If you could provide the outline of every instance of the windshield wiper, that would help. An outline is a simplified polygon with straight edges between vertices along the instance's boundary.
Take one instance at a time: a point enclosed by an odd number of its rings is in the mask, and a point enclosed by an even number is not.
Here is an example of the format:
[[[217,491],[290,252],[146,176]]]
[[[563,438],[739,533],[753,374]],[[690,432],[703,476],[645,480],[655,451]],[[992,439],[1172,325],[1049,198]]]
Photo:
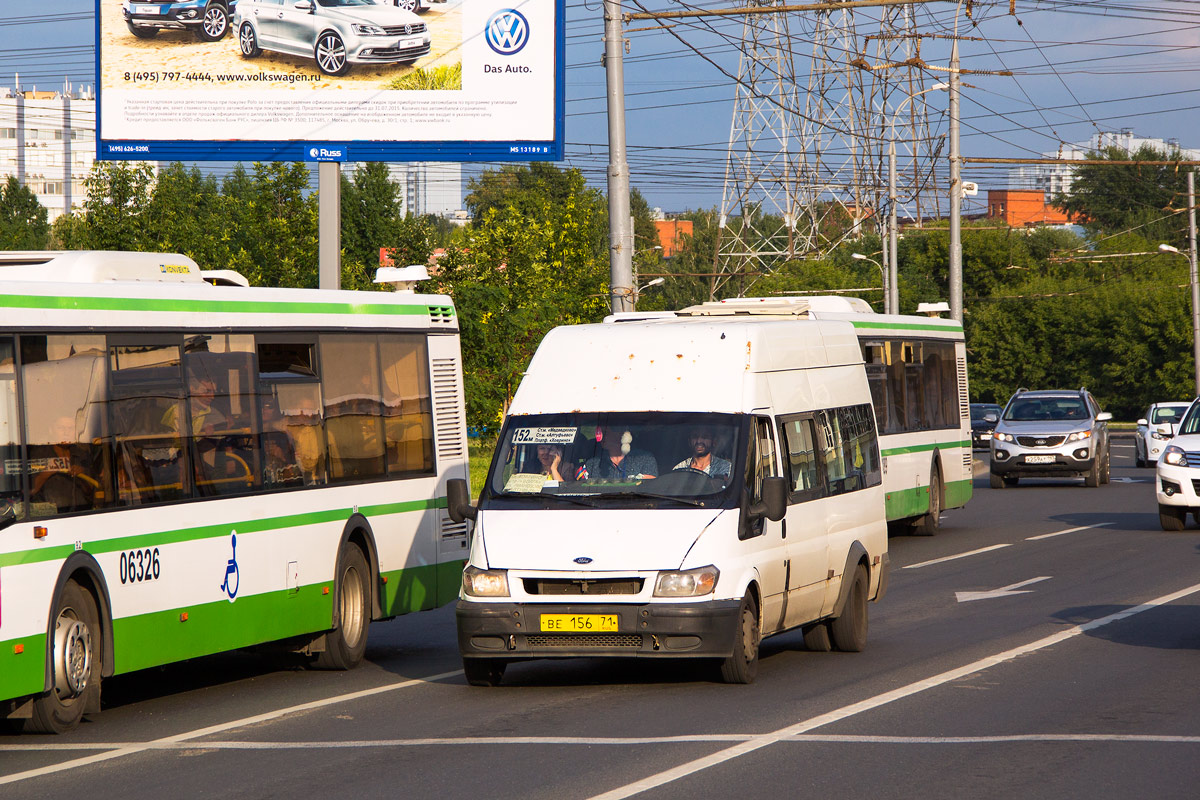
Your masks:
[[[507,492],[497,495],[493,495],[493,499],[537,499],[541,500],[548,499],[556,499],[563,500],[578,505],[589,508],[595,508],[598,506],[590,500],[600,495],[574,495],[551,493],[513,493]]]
[[[673,501],[683,504],[698,507],[707,507],[705,501],[677,496],[641,491],[623,491],[614,495],[604,495],[610,497],[625,497],[630,496]]]

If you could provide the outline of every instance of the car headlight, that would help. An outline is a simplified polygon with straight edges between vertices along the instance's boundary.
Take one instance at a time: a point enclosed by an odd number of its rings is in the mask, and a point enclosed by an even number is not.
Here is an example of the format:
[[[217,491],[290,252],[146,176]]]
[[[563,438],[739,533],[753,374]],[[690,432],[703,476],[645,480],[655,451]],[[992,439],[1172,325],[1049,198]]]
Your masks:
[[[1000,441],[1009,442],[1015,442],[1015,437],[1011,434],[1000,431],[993,431],[993,438]]]
[[[720,571],[713,565],[685,571],[668,571],[659,573],[654,592],[655,597],[691,597],[702,596],[710,593],[714,590]]]
[[[369,24],[353,24],[352,27],[353,32],[359,35],[372,36],[384,36],[388,34],[382,27]]]
[[[1092,432],[1089,428],[1088,430],[1074,432],[1068,435],[1066,441],[1071,442],[1080,441],[1088,439],[1092,436]]]
[[[1169,465],[1180,466],[1188,466],[1187,454],[1182,448],[1176,445],[1168,445],[1164,450],[1162,456],[1160,457],[1161,461]]]
[[[509,593],[506,570],[485,570],[469,565],[463,572],[463,587],[465,595],[477,597],[508,597]]]

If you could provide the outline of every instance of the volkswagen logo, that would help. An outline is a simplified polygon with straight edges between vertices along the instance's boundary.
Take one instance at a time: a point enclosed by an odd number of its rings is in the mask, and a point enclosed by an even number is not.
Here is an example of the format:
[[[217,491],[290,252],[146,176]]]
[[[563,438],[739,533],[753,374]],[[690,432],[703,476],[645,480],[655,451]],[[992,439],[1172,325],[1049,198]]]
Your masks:
[[[517,54],[526,44],[529,37],[529,25],[525,17],[519,12],[514,9],[502,9],[493,14],[486,23],[485,32],[485,38],[489,46],[499,54],[507,56]]]
[[[584,565],[592,563],[593,559],[589,557],[578,557],[572,560],[578,564]]]
[[[404,31],[406,35],[411,35],[413,32],[413,28],[412,24],[406,24],[404,27]]]

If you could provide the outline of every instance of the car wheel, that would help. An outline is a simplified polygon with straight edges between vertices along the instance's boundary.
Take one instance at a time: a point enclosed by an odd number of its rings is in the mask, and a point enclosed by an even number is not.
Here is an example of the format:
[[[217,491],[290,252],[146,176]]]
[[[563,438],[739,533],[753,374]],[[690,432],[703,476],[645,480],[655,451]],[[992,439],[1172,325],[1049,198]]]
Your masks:
[[[157,28],[136,25],[132,22],[127,22],[127,27],[132,34],[137,38],[147,40],[155,38],[159,32]]]
[[[334,76],[344,75],[349,69],[346,50],[344,43],[338,34],[331,32],[326,32],[319,37],[315,48],[315,58],[318,68],[322,73]]]
[[[1003,477],[993,472],[994,473],[990,473],[990,487],[993,489],[1003,489],[1007,484]]]
[[[1142,468],[1146,467],[1147,464],[1145,458],[1141,455],[1141,451],[1135,445],[1135,467]]]
[[[1101,483],[1106,484],[1110,483],[1111,477],[1111,452],[1106,450],[1103,462],[1103,467],[1101,473]]]
[[[428,10],[428,7],[423,5],[422,0],[396,0],[396,6],[401,9],[407,11],[420,14]]]
[[[816,652],[829,652],[832,648],[828,621],[820,621],[802,627],[803,639],[806,649]]]
[[[1170,531],[1174,532],[1184,530],[1186,523],[1186,518],[1188,510],[1186,507],[1172,506],[1158,504],[1160,525],[1164,531]]]
[[[743,599],[736,622],[733,653],[728,657],[722,660],[720,666],[721,679],[726,683],[735,684],[748,684],[753,682],[756,676],[758,664],[760,633],[756,605],[751,595],[747,594]]]
[[[229,17],[227,8],[220,2],[210,2],[205,9],[201,23],[196,31],[196,35],[201,41],[214,42],[221,40],[229,31]]]
[[[1101,473],[1100,464],[1101,460],[1099,456],[1094,456],[1091,468],[1086,472],[1084,477],[1085,481],[1085,486],[1092,488],[1098,487],[1101,482]]]
[[[256,35],[252,26],[248,23],[243,23],[239,32],[239,48],[241,53],[244,58],[255,58],[261,55],[262,50],[258,45]]]

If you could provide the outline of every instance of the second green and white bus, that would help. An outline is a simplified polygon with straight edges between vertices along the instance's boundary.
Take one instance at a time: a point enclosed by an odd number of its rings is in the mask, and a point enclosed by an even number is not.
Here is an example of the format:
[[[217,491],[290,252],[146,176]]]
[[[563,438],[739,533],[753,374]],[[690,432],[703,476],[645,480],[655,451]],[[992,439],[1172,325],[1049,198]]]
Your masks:
[[[351,668],[364,659],[369,621],[441,606],[457,596],[468,543],[468,525],[450,521],[445,508],[446,480],[467,477],[467,450],[457,315],[450,299],[440,295],[255,288],[211,285],[194,262],[181,255],[92,252],[57,254],[0,254],[0,715],[38,732],[66,732],[99,706],[101,681],[113,675],[282,639],[324,668]]]
[[[846,320],[854,326],[861,348],[871,391],[884,467],[886,517],[894,530],[933,535],[940,527],[941,511],[965,506],[973,492],[973,456],[971,442],[966,352],[963,326],[954,320],[923,316],[876,314],[865,300],[833,296],[728,299],[691,308],[687,313],[700,313],[707,307],[714,313],[738,313]]]

